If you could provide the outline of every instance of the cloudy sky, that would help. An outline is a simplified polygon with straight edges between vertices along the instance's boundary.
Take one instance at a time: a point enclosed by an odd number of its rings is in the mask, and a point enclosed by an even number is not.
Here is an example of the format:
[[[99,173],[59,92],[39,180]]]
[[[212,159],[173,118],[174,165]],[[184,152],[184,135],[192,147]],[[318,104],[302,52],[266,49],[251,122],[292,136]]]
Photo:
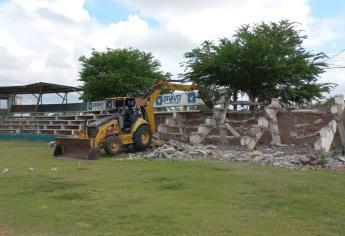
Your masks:
[[[164,71],[173,73],[175,75],[182,71],[179,64],[183,59],[183,54],[207,39],[217,39],[221,37],[231,37],[235,29],[242,24],[287,19],[301,23],[301,27],[309,35],[309,39],[305,41],[305,47],[316,52],[323,51],[330,55],[336,55],[331,61],[332,65],[345,65],[345,52],[338,55],[345,47],[345,0],[186,0],[0,0],[0,86],[24,84],[41,81],[71,85],[79,85],[78,78],[79,65],[78,58],[82,55],[89,55],[91,48],[102,50],[108,47],[113,48],[133,47],[152,52],[161,61]],[[339,87],[333,93],[345,93],[345,69],[331,69],[322,76],[321,80],[338,83]]]

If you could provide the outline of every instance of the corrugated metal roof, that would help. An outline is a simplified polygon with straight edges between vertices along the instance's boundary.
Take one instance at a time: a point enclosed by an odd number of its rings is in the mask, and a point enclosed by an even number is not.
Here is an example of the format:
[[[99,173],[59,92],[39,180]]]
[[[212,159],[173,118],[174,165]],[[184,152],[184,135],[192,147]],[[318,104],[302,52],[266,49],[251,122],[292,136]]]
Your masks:
[[[0,95],[11,94],[25,94],[56,93],[66,93],[71,92],[82,91],[82,89],[77,87],[68,86],[56,84],[47,83],[41,82],[20,86],[10,86],[0,87]]]

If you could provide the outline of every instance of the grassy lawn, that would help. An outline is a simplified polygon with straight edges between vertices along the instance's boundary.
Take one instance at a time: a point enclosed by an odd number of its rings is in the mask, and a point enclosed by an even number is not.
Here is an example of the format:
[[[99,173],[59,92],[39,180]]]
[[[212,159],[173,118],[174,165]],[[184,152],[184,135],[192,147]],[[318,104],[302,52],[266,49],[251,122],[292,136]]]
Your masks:
[[[315,235],[345,235],[345,172],[317,171],[293,171],[286,169],[264,167],[227,162],[205,161],[161,161],[127,160],[121,161],[104,157],[97,161],[84,162],[61,160],[54,160],[51,155],[53,150],[43,143],[27,142],[0,142],[0,171],[8,167],[10,172],[0,175],[0,235],[159,235]],[[31,166],[35,171],[27,171]]]

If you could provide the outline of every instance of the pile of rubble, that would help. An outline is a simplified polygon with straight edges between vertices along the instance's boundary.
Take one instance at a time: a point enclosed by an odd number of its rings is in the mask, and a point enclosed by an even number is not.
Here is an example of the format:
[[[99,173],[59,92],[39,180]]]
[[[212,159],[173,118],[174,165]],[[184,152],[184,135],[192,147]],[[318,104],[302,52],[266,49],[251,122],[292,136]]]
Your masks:
[[[230,161],[247,162],[262,165],[266,165],[284,167],[295,169],[299,168],[310,169],[328,168],[337,169],[345,169],[345,157],[328,157],[322,154],[315,152],[306,151],[303,153],[300,149],[298,153],[293,147],[262,147],[257,150],[250,150],[243,148],[237,147],[230,149],[222,148],[212,145],[194,145],[194,146],[172,140],[165,143],[161,146],[144,153],[133,153],[129,154],[129,159],[161,159],[184,160],[217,160]]]

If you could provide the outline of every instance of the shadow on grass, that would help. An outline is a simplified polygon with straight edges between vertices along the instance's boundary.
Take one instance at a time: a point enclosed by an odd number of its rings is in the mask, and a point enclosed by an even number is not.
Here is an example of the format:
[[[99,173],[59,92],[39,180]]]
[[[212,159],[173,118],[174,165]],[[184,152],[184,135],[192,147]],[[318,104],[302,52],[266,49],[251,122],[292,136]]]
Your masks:
[[[160,183],[159,188],[161,190],[180,190],[185,188],[186,187],[184,183],[180,181],[165,177],[154,177],[153,180]]]
[[[80,167],[76,169],[79,171],[85,171],[89,169],[85,167],[84,167]]]
[[[52,197],[52,198],[60,200],[90,200],[91,198],[89,193],[83,192],[70,192],[66,193],[60,194],[53,196]]]
[[[214,167],[212,167],[211,170],[214,171],[229,171],[229,168],[222,167],[216,166]]]
[[[77,182],[65,181],[64,181],[57,179],[49,179],[44,182],[43,181],[35,184],[34,186],[28,186],[26,193],[45,192],[45,193],[49,192],[53,192],[66,190],[71,189],[85,185]]]

